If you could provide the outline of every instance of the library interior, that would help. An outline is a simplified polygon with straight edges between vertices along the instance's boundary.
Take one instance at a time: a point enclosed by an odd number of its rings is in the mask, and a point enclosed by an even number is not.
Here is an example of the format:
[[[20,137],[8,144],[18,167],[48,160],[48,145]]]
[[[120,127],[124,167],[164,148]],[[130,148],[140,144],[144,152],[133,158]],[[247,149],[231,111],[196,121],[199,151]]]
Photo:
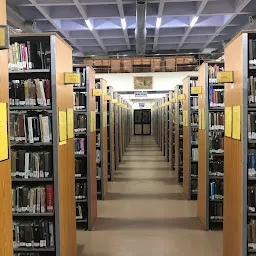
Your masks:
[[[0,246],[0,256],[252,256],[256,256],[256,0],[0,0]]]

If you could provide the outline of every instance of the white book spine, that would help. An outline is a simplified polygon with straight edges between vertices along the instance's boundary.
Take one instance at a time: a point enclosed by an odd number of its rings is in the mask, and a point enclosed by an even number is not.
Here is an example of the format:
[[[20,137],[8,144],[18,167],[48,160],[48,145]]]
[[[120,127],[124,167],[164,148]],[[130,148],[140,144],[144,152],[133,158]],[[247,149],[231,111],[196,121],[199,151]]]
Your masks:
[[[31,153],[27,152],[25,154],[25,178],[28,179],[29,177],[29,171],[30,173],[29,166],[30,154]]]
[[[34,143],[33,134],[32,118],[33,117],[27,117],[28,125],[28,137],[29,143]]]
[[[41,134],[42,142],[46,142],[44,143],[50,142],[50,138],[49,123],[49,117],[47,116],[40,116],[39,119],[40,117],[41,130]]]
[[[46,212],[45,205],[45,196],[46,196],[45,192],[45,188],[43,186],[41,189],[41,213],[45,213]]]
[[[47,106],[45,94],[43,82],[41,81],[39,81],[40,87],[40,91],[42,103],[42,106]]]

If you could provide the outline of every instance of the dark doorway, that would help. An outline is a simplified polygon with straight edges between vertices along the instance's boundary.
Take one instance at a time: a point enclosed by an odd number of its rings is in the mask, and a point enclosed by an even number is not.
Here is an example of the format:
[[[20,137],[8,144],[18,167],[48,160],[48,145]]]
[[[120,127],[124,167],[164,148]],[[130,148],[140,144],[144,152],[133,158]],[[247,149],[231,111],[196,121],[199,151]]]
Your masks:
[[[134,110],[134,135],[151,135],[151,110],[149,109],[142,109],[138,110]]]

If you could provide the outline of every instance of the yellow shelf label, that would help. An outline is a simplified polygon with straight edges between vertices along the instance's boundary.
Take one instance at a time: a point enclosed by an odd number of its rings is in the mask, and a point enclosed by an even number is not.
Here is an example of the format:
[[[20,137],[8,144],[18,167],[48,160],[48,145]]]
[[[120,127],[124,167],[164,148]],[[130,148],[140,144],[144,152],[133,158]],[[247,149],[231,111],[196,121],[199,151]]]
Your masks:
[[[240,106],[233,106],[232,123],[232,138],[235,139],[240,140],[241,138],[241,113]]]
[[[92,95],[95,96],[101,96],[102,94],[102,90],[100,89],[93,89],[93,91]]]
[[[232,107],[225,107],[225,136],[227,137],[231,137],[232,135]]]
[[[202,87],[201,86],[197,86],[195,87],[191,87],[191,94],[202,94]]]
[[[113,99],[112,102],[112,104],[117,104],[118,102],[118,100],[117,99]]]
[[[64,75],[64,84],[80,84],[81,82],[81,74],[79,73],[75,73],[65,72]]]
[[[180,94],[179,96],[178,94],[178,99],[181,100],[185,100],[186,96],[185,98],[185,94]]]
[[[233,83],[234,81],[234,72],[232,71],[226,71],[222,72],[217,72],[217,82],[220,83]]]
[[[176,102],[175,98],[174,98],[170,99],[171,104],[172,103],[175,103]]]
[[[199,128],[201,131],[202,127],[202,109],[199,109],[198,113],[199,121],[198,119],[199,124]]]
[[[112,100],[112,95],[105,95],[104,98],[105,101],[109,101]]]
[[[3,161],[8,159],[9,157],[9,143],[8,132],[7,113],[7,104],[1,102],[0,105],[0,140],[1,144],[0,149],[0,161]]]
[[[67,118],[66,111],[59,111],[59,142],[66,141],[67,137]]]

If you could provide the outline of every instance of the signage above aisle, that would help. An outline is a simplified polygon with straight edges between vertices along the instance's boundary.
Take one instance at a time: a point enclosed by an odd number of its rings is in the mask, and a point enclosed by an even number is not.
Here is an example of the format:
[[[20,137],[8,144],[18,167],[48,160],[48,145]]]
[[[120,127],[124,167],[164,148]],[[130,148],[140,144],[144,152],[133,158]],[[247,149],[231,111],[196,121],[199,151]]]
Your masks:
[[[136,97],[143,98],[143,97],[147,97],[147,92],[145,91],[141,91],[139,92],[134,92],[134,96]]]
[[[139,107],[142,108],[146,107],[145,106],[145,103],[139,103]]]

